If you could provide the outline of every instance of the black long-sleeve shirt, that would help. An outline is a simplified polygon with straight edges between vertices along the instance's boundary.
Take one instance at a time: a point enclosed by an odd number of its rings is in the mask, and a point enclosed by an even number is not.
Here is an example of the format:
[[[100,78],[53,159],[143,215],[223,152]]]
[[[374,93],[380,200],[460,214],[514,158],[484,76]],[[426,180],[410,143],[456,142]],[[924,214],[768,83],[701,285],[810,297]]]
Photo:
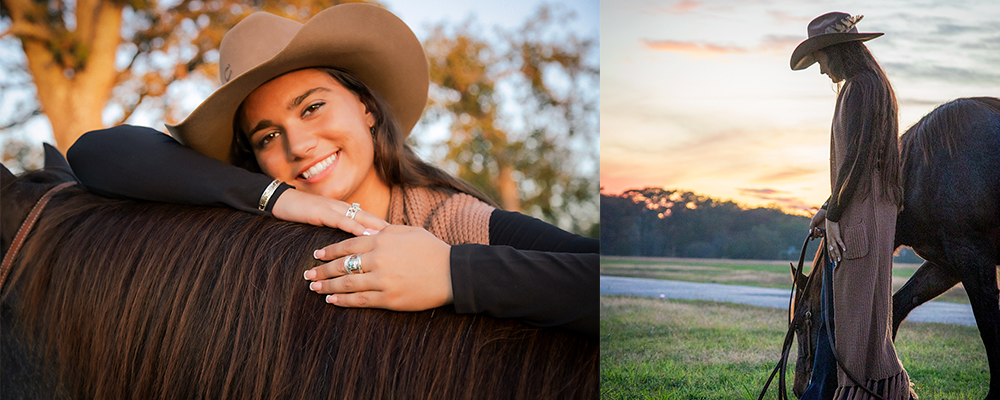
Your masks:
[[[460,313],[481,313],[500,318],[515,318],[536,326],[559,327],[596,338],[599,328],[599,241],[569,233],[537,219],[517,213],[494,209],[489,222],[490,245],[457,245],[451,247],[450,261],[455,310]],[[282,183],[263,212],[258,209],[259,197],[273,179],[208,157],[182,145],[167,135],[149,128],[124,125],[86,133],[68,151],[67,158],[81,182],[91,191],[106,196],[194,205],[225,206],[255,213],[270,213],[274,200],[291,186]]]

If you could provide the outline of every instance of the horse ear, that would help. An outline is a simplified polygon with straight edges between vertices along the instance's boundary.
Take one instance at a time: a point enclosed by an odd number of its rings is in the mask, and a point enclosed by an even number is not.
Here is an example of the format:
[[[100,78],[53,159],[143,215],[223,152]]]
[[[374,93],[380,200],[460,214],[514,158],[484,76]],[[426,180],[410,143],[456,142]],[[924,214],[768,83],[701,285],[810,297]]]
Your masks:
[[[67,174],[74,180],[78,180],[64,156],[54,147],[47,143],[43,143],[44,155],[44,167],[46,170],[59,171]]]
[[[808,276],[802,272],[801,268],[797,269],[794,265],[790,263],[790,265],[793,281],[798,290],[805,290],[805,286],[808,280]]]
[[[7,167],[0,164],[0,169],[3,169],[0,172],[0,187],[5,187],[11,183],[16,179],[15,175],[7,169]]]

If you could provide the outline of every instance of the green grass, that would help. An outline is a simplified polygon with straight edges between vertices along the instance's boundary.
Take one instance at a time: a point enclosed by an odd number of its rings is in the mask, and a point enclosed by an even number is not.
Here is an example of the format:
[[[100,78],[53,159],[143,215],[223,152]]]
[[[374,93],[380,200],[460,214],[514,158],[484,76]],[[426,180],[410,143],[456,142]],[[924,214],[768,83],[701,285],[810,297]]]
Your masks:
[[[699,282],[778,288],[790,288],[791,282],[789,261],[773,261],[673,258],[650,258],[601,256],[600,274],[606,275]],[[893,268],[893,291],[898,290],[914,273],[920,264],[896,264]],[[963,287],[959,284],[935,300],[967,304],[969,300]],[[805,264],[806,273],[810,272],[811,264],[808,259]]]
[[[786,311],[727,303],[612,296],[601,296],[601,398],[614,399],[755,399],[779,354],[786,323]],[[921,323],[904,323],[897,340],[898,353],[922,399],[981,399],[988,390],[989,378],[985,352],[977,329],[956,325]],[[795,354],[793,350],[788,377],[790,396]],[[777,398],[773,383],[770,398]]]

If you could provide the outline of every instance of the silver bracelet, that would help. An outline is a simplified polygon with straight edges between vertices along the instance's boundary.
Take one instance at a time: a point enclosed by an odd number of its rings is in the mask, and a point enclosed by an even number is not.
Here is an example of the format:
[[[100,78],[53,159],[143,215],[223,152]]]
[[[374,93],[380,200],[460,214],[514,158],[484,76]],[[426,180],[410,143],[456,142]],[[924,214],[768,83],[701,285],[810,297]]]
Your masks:
[[[271,197],[279,186],[281,182],[277,178],[270,183],[264,191],[260,198],[259,203],[259,210],[264,211]]]

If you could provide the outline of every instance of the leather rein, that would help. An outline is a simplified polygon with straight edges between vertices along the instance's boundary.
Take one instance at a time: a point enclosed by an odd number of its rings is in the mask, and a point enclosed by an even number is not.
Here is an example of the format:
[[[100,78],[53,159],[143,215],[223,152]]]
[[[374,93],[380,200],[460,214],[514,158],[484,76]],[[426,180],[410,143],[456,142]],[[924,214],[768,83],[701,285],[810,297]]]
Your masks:
[[[26,240],[28,235],[37,222],[41,214],[45,207],[54,195],[65,188],[75,185],[77,182],[65,182],[48,190],[37,202],[21,225],[10,247],[4,257],[0,269],[0,290],[2,290],[18,252]]]

